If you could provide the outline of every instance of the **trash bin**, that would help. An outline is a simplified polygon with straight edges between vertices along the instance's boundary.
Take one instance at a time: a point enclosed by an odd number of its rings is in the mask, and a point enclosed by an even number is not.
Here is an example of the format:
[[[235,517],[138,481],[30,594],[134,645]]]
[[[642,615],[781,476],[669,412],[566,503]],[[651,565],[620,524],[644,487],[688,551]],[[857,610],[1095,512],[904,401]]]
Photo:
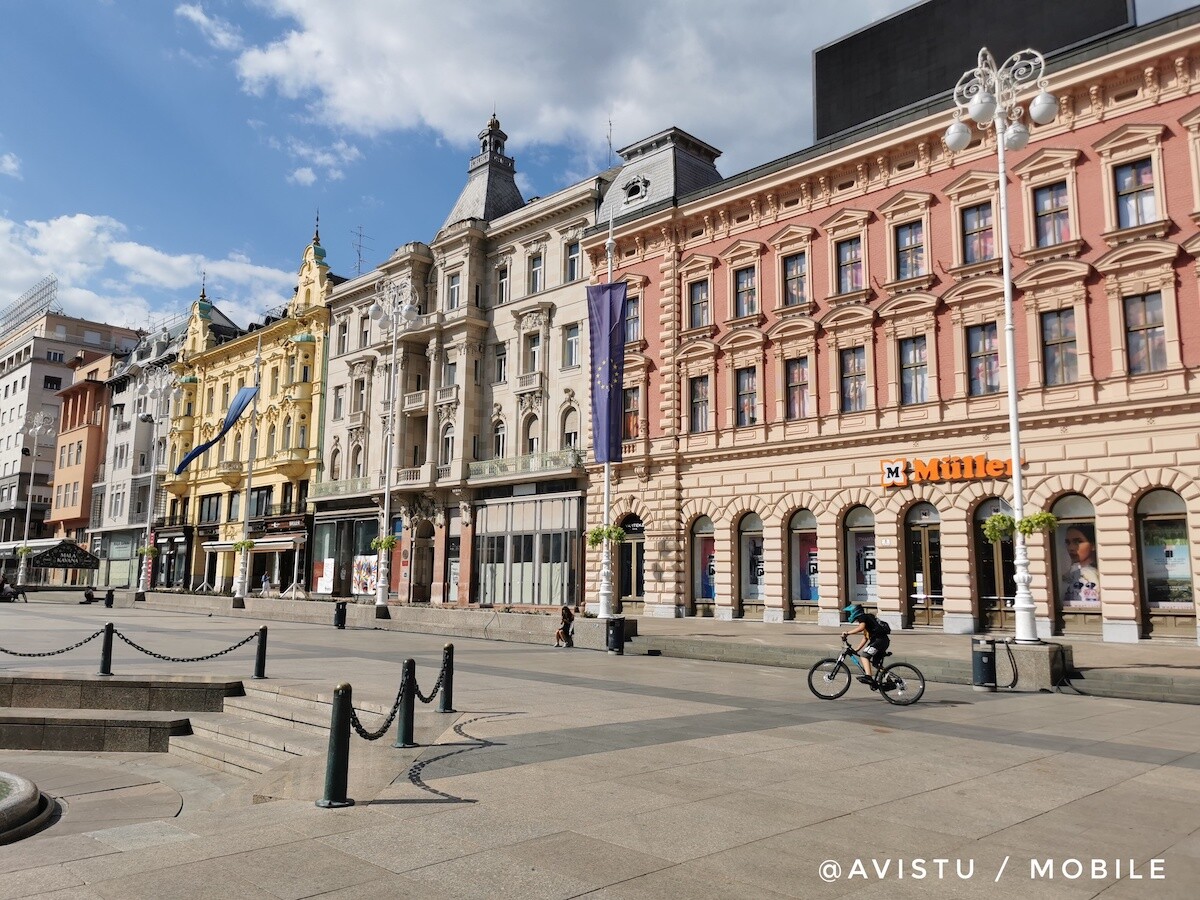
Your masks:
[[[983,637],[974,637],[972,641],[972,648],[973,690],[981,692],[995,692],[997,688],[996,663],[995,656],[995,640]]]
[[[347,613],[347,601],[339,601],[335,603],[334,619],[333,623],[336,628],[341,629],[345,628]]]
[[[606,647],[608,652],[620,655],[623,655],[624,643],[624,631],[625,621],[624,617],[615,616],[606,620]]]

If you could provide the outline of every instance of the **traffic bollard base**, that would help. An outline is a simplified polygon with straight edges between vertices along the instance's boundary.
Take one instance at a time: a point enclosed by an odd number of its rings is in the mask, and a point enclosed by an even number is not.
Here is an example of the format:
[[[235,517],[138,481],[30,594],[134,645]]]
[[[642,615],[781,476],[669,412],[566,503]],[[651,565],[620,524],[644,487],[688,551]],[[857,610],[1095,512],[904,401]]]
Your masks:
[[[342,808],[355,805],[354,799],[347,799],[343,801],[322,799],[314,802],[316,806],[322,808]]]

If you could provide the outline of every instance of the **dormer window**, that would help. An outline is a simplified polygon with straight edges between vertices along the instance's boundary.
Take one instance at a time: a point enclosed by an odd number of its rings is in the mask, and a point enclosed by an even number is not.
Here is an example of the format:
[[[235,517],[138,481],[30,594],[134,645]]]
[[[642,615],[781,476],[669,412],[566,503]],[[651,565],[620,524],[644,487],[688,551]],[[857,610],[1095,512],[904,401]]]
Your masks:
[[[643,176],[636,176],[625,183],[622,187],[626,204],[640,201],[646,197],[649,185],[649,180]]]

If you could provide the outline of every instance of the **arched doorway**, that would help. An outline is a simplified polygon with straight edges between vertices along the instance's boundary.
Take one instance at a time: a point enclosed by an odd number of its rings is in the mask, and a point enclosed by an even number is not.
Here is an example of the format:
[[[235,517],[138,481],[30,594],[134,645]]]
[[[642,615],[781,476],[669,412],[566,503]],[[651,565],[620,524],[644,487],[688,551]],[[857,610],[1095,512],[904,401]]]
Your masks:
[[[989,542],[983,530],[984,524],[991,515],[998,513],[1011,515],[1011,506],[1001,498],[992,498],[978,504],[973,519],[975,592],[978,599],[979,628],[983,631],[1011,630],[1015,627],[1013,608],[1015,600],[1015,568],[1013,544],[1011,540]]]
[[[749,613],[752,618],[761,619],[765,598],[764,588],[765,572],[763,526],[762,518],[752,511],[744,515],[739,522],[739,554],[738,563],[741,615]]]
[[[715,586],[716,566],[715,541],[715,525],[707,515],[701,515],[693,523],[691,530],[691,569],[692,605],[697,616],[712,616],[716,596]]]
[[[1196,617],[1185,501],[1176,492],[1164,489],[1155,489],[1140,498],[1136,508],[1139,570],[1139,591],[1146,636],[1196,638]]]
[[[908,607],[908,618],[911,625],[938,626],[942,624],[943,598],[940,529],[940,517],[936,507],[927,502],[920,502],[911,507],[905,518],[906,564]]]
[[[817,621],[817,614],[819,565],[818,560],[816,522],[814,514],[805,508],[794,513],[789,522],[789,596],[793,618],[800,621]]]
[[[414,530],[412,576],[412,603],[430,603],[434,567],[433,563],[434,555],[434,529],[432,523],[426,520],[417,523]]]
[[[1051,510],[1058,520],[1052,552],[1056,584],[1057,624],[1061,634],[1099,634],[1102,630],[1100,573],[1098,566],[1099,548],[1096,540],[1094,509],[1090,501],[1081,495],[1071,494],[1058,499]]]
[[[644,538],[645,526],[639,517],[631,514],[623,518],[618,524],[625,532],[625,541],[618,545],[618,596],[622,612],[640,612],[644,603]]]
[[[873,610],[877,605],[877,588],[875,518],[871,510],[863,506],[856,506],[848,512],[844,521],[845,564],[843,576],[848,604],[859,603]]]

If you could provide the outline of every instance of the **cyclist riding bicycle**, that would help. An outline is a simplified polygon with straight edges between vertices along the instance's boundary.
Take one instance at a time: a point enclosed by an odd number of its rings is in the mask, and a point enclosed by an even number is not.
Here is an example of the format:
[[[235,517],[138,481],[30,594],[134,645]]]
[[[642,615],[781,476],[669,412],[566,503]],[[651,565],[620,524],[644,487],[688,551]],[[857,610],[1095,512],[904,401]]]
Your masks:
[[[890,643],[889,634],[874,614],[866,612],[860,603],[844,607],[848,623],[856,626],[842,633],[843,638],[857,634],[864,634],[862,641],[855,650],[859,655],[866,675],[858,676],[859,681],[870,686],[873,691],[878,689],[874,675],[873,663],[881,666]]]

